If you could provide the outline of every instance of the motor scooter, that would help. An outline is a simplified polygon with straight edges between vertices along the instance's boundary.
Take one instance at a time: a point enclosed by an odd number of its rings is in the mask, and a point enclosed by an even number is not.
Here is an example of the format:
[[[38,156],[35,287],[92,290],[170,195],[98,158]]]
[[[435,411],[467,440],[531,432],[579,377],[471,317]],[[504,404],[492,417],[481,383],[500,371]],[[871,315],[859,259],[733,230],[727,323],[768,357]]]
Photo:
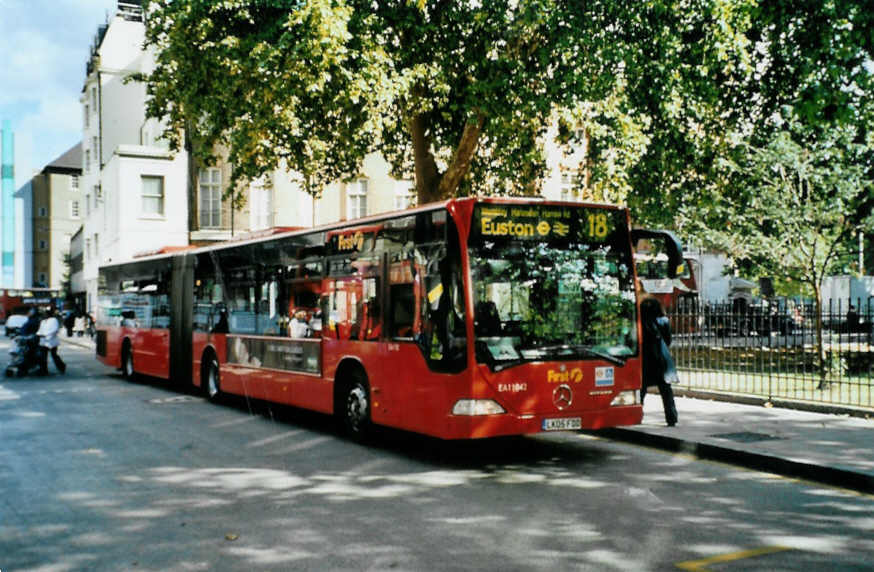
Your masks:
[[[20,335],[15,338],[15,345],[11,351],[12,358],[5,370],[5,377],[24,377],[32,370],[39,367],[39,353],[42,349],[39,345],[39,337],[33,334],[29,335]]]

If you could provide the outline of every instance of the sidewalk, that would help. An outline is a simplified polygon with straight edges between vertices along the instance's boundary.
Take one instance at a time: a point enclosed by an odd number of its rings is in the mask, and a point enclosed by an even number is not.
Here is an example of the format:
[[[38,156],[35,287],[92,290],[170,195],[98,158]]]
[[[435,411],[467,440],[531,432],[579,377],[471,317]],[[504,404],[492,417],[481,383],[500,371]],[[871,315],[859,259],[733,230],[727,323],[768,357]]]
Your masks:
[[[64,333],[60,333],[58,338],[61,342],[92,350],[96,349],[96,344],[94,340],[88,336],[84,336],[80,337],[76,336],[69,337]]]
[[[676,427],[666,427],[661,400],[658,394],[649,394],[645,400],[643,424],[636,426],[603,430],[596,434],[616,439],[658,448],[691,454],[703,459],[715,460],[791,477],[795,477],[874,494],[874,413],[870,419],[823,413],[817,413],[684,397],[676,397],[679,421]]]

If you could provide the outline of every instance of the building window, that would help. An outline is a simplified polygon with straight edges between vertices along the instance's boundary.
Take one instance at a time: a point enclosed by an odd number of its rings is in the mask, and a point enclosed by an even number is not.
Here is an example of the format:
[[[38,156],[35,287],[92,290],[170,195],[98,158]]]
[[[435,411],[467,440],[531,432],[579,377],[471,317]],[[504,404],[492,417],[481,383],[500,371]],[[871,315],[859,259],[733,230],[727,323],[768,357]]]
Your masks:
[[[90,215],[91,209],[91,197],[90,193],[86,193],[85,197],[86,209],[86,217]]]
[[[91,239],[86,237],[85,242],[85,259],[88,260],[92,258],[91,243]]]
[[[99,166],[100,162],[99,157],[100,157],[99,150],[98,138],[96,136],[92,138],[92,146],[95,163]]]
[[[41,286],[45,287],[47,284],[47,276],[45,272],[40,272],[38,276],[38,279]]]
[[[38,241],[39,246],[39,250],[43,251],[47,249],[47,244],[46,240],[42,240],[42,239]]]
[[[79,190],[79,176],[77,175],[72,175],[71,178],[71,190]]]
[[[144,176],[141,177],[142,181],[142,210],[144,214],[159,215],[164,215],[164,179],[160,176]]]
[[[394,200],[394,210],[403,210],[415,206],[416,200],[415,188],[412,181],[399,181],[396,185]]]
[[[563,201],[572,201],[579,200],[579,193],[576,188],[577,184],[577,176],[574,174],[563,174],[561,178],[561,194],[560,199]]]
[[[70,203],[70,214],[71,218],[76,218],[77,220],[80,216],[80,206],[78,200],[71,200]]]
[[[100,252],[99,241],[99,235],[98,233],[94,233],[93,240],[95,255],[99,256]]]
[[[84,127],[89,129],[90,125],[90,106],[86,103],[84,110]]]
[[[47,208],[45,207],[39,207],[38,211],[40,217],[46,217],[47,215]]]
[[[199,222],[200,228],[221,228],[221,197],[222,193],[221,184],[221,171],[217,168],[208,168],[199,170]]]
[[[347,192],[347,219],[355,219],[363,217],[367,215],[367,191],[368,183],[366,179],[359,179],[349,184]]]
[[[97,88],[98,87],[94,86],[91,89],[91,106],[94,111],[96,111],[97,107]]]
[[[86,150],[85,153],[85,163],[84,167],[86,172],[90,172],[91,154],[90,150]]]

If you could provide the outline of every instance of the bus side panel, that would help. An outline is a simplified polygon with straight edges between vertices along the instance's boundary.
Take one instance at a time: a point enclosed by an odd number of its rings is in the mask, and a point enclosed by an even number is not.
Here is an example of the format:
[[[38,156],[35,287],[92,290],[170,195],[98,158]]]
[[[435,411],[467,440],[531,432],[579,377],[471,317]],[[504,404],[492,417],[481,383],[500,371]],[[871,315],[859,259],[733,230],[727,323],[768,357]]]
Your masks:
[[[220,362],[220,386],[222,392],[254,399],[265,399],[265,379],[272,375],[270,370],[244,365]]]
[[[105,355],[96,354],[100,362],[107,366],[121,368],[121,345],[122,339],[121,332],[121,328],[117,327],[102,327],[101,330],[105,332]]]
[[[151,376],[169,379],[170,333],[168,329],[153,328],[155,329],[139,329],[130,331],[133,342],[134,367],[136,372]]]
[[[440,374],[429,369],[419,348],[414,342],[389,342],[384,344],[384,353],[378,355],[378,365],[369,360],[364,364],[367,369],[373,395],[372,419],[379,424],[436,436],[443,436],[456,395],[468,395],[470,391],[470,374]],[[380,367],[381,371],[374,368]]]
[[[192,335],[192,361],[191,378],[193,386],[202,388],[201,372],[202,362],[202,357],[206,349],[210,346],[208,333],[203,332],[194,332]],[[223,356],[219,356],[220,363],[223,361]]]
[[[278,370],[261,370],[263,399],[273,402],[317,411],[329,414],[333,412],[333,384],[324,380],[321,376],[304,374],[290,373]]]

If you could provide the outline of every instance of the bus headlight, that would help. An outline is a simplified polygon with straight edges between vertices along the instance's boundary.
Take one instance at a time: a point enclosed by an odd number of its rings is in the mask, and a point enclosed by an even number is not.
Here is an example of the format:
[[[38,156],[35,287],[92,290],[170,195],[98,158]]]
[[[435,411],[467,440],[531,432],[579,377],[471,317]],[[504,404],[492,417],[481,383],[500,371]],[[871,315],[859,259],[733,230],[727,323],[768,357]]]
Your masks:
[[[452,411],[452,415],[469,416],[475,416],[499,414],[506,413],[505,409],[499,404],[493,400],[489,399],[461,399],[454,404]]]
[[[636,405],[640,403],[639,394],[639,390],[633,390],[631,391],[625,391],[621,392],[615,396],[610,405],[613,406],[621,406]]]

